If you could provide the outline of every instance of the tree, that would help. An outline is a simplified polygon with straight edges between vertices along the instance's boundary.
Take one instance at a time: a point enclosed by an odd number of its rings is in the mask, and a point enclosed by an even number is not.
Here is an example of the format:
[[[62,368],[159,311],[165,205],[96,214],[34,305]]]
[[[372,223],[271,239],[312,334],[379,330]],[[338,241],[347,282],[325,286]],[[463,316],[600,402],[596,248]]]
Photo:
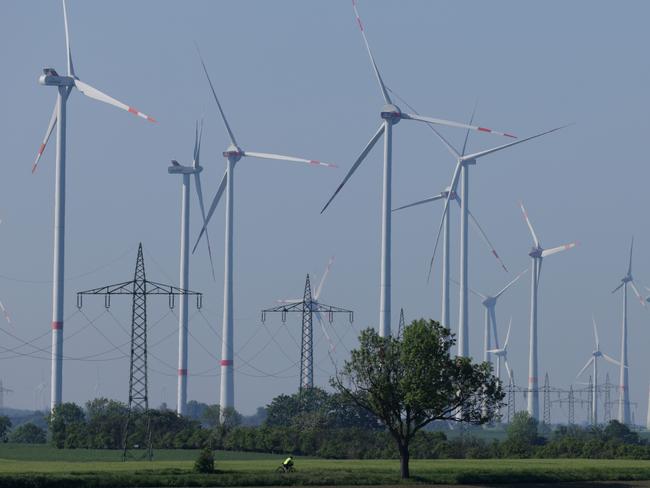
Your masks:
[[[505,448],[508,455],[519,457],[528,457],[532,454],[533,446],[544,442],[538,435],[538,421],[534,418],[526,411],[519,411],[514,415],[513,419],[507,428],[507,439],[505,443]]]
[[[46,443],[46,435],[45,430],[30,422],[28,422],[19,426],[12,431],[9,436],[9,442],[15,443],[38,444]]]
[[[85,415],[83,409],[74,403],[63,403],[56,406],[48,418],[48,423],[51,436],[51,441],[54,446],[58,448],[69,447],[80,447],[83,441],[83,435],[85,432]]]
[[[0,417],[0,441],[5,442],[7,442],[7,436],[12,425],[12,423],[9,417],[3,415],[1,416]]]
[[[497,416],[504,395],[498,380],[494,377],[489,363],[473,364],[470,358],[451,357],[450,351],[456,340],[450,331],[434,321],[421,319],[413,322],[405,328],[401,339],[391,337],[383,338],[371,328],[362,331],[359,337],[359,348],[351,351],[351,357],[331,381],[332,386],[345,398],[374,414],[386,427],[396,443],[399,452],[402,478],[409,478],[409,445],[417,432],[434,420],[456,421],[482,425]]]

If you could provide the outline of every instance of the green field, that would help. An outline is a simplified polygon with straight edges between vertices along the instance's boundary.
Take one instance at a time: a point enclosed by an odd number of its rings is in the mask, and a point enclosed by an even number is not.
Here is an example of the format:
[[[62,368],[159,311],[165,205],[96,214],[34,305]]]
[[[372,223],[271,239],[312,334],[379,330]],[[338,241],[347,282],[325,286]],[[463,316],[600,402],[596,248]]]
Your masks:
[[[114,451],[86,450],[58,450],[43,446],[0,445],[0,487],[103,487],[134,486],[259,486],[282,485],[362,485],[399,483],[399,463],[395,460],[332,460],[296,458],[297,472],[287,475],[273,473],[283,456],[250,453],[216,452],[218,473],[202,476],[191,471],[196,451],[168,450],[155,451],[155,461],[133,460],[125,463],[120,461],[121,453]],[[415,460],[411,461],[412,483],[443,484],[476,483],[505,483],[616,480],[650,480],[650,461],[561,459],[553,460]]]

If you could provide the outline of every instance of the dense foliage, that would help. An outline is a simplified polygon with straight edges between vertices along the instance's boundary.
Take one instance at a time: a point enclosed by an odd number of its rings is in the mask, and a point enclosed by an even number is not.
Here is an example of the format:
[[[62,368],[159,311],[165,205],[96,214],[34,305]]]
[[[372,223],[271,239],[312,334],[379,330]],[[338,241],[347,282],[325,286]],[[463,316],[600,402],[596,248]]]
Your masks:
[[[376,330],[369,328],[360,333],[358,349],[351,351],[350,356],[331,383],[347,402],[353,403],[371,413],[379,419],[393,438],[400,454],[402,478],[409,478],[410,445],[418,431],[434,421],[460,422],[474,424],[485,424],[497,416],[504,395],[499,381],[493,374],[490,363],[473,364],[470,357],[452,357],[451,349],[455,343],[454,335],[435,321],[422,319],[414,321],[404,328],[402,337],[381,337]]]

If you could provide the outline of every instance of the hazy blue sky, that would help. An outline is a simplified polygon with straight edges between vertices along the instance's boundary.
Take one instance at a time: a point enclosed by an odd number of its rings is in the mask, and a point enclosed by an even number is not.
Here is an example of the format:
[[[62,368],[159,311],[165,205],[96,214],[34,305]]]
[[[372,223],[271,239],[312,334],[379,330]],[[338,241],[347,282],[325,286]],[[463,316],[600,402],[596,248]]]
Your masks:
[[[321,300],[356,310],[354,326],[338,319],[333,329],[345,338],[333,356],[340,364],[360,329],[378,320],[381,151],[375,149],[324,216],[320,209],[379,124],[382,101],[348,0],[321,2],[283,1],[196,1],[68,2],[73,57],[79,78],[160,120],[154,125],[74,92],[69,100],[65,356],[73,359],[116,349],[100,357],[109,361],[65,361],[64,399],[82,402],[94,395],[98,376],[101,394],[125,400],[128,386],[128,348],[129,302],[115,303],[108,316],[100,300],[87,299],[82,313],[97,320],[92,326],[75,308],[75,291],[130,279],[138,241],[143,241],[148,275],[153,280],[178,283],[180,177],[167,174],[168,160],[191,161],[194,120],[205,117],[203,188],[211,199],[224,167],[221,154],[228,142],[192,44],[198,41],[238,141],[246,149],[299,155],[339,163],[337,170],[250,159],[237,166],[235,284],[236,407],[246,413],[297,386],[300,329],[297,318],[282,327],[278,316],[260,325],[259,311],[279,298],[300,296],[307,271],[319,277],[330,255],[337,258]],[[580,247],[545,260],[540,293],[540,373],[548,371],[553,385],[567,388],[592,351],[591,313],[599,320],[602,350],[619,357],[621,298],[610,293],[624,275],[630,236],[636,235],[635,276],[640,284],[650,283],[646,210],[650,171],[644,148],[650,126],[648,102],[647,20],[650,8],[646,2],[576,2],[360,1],[359,9],[384,79],[423,114],[464,121],[478,98],[477,122],[524,136],[572,121],[576,126],[480,161],[471,173],[472,207],[512,272],[501,271],[473,233],[470,240],[471,286],[493,292],[528,265],[531,240],[516,202],[523,198],[544,247],[579,240]],[[0,352],[0,379],[15,392],[5,399],[10,406],[34,407],[34,388],[49,377],[54,160],[53,139],[35,176],[29,172],[55,101],[55,90],[36,83],[44,65],[66,71],[62,9],[59,1],[4,1],[0,17],[0,44],[4,68],[0,126],[3,174],[0,184],[0,297],[12,315],[14,326],[0,325],[0,346],[15,349],[22,344],[8,334],[32,341],[41,351],[23,345],[16,353]],[[426,271],[441,205],[396,214],[393,227],[393,320],[403,305],[407,318],[439,316],[439,262],[432,285],[426,284]],[[398,205],[439,192],[450,182],[453,160],[425,126],[403,121],[394,130],[394,204]],[[177,347],[176,322],[164,299],[150,299],[150,402],[175,404]],[[190,371],[189,398],[214,403],[218,398],[219,340],[199,314],[191,321]],[[204,245],[192,259],[191,288],[205,293],[203,314],[214,328],[221,330],[223,255],[223,208],[219,208],[210,228],[216,260],[217,283],[212,281]],[[497,306],[501,338],[513,315],[510,359],[519,383],[527,377],[529,282],[527,275]],[[630,299],[630,378],[637,423],[646,419],[650,314]],[[321,331],[316,328],[316,382],[323,386],[334,369]],[[470,308],[470,351],[481,357],[483,312],[478,300]],[[479,134],[470,138],[471,151],[503,143],[499,137]],[[198,208],[192,195],[192,235],[198,233]],[[445,129],[444,134],[460,145],[464,132]],[[602,371],[617,379],[617,369],[603,363]],[[453,271],[457,275],[457,243],[454,237]],[[452,316],[457,317],[457,294],[454,289]],[[564,420],[566,414],[557,408],[553,420]]]

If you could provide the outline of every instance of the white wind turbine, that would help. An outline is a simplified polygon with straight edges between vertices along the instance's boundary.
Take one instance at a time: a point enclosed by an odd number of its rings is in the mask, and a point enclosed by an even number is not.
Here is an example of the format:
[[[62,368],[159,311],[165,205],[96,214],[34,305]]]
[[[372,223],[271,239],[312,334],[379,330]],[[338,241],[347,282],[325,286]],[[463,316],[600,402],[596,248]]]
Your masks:
[[[482,300],[482,304],[485,309],[484,318],[484,356],[483,360],[488,362],[491,361],[491,349],[493,340],[496,348],[499,349],[498,330],[496,316],[496,305],[499,298],[529,270],[526,269],[521,272],[513,279],[503,287],[500,291],[493,295],[485,294],[470,288],[471,292]],[[500,358],[497,354],[497,371],[499,371],[500,364]],[[494,339],[491,338],[493,333]]]
[[[630,423],[631,418],[630,414],[629,387],[627,350],[628,328],[627,305],[628,283],[644,308],[646,303],[641,296],[634,282],[632,275],[632,261],[634,238],[632,238],[630,248],[628,269],[626,274],[621,280],[621,284],[612,291],[613,294],[623,287],[623,315],[621,331],[621,347],[619,373],[619,384],[620,392],[618,416],[618,421],[626,425]]]
[[[442,295],[441,318],[441,324],[446,327],[450,327],[449,308],[449,298],[450,278],[449,255],[450,235],[449,214],[444,218],[443,235],[443,255],[442,278]],[[490,251],[498,261],[503,269],[507,272],[508,270],[484,231],[473,214],[468,211],[470,219],[486,245]],[[441,200],[447,198],[449,191],[449,187],[438,195],[409,204],[393,209],[393,212],[416,206],[423,204]],[[455,200],[460,207],[462,205],[460,198],[454,191],[450,199]]]
[[[513,382],[512,370],[510,369],[509,364],[507,358],[507,349],[511,330],[512,320],[512,316],[510,319],[506,336],[503,346],[499,348],[498,346],[493,349],[487,350],[488,353],[494,354],[498,358],[496,370],[496,376],[500,381],[500,364],[502,359],[503,359],[509,381],[509,384]]]
[[[371,51],[356,5],[356,0],[352,0],[353,7],[366,49],[385,104],[380,113],[383,122],[359,155],[342,181],[320,212],[323,213],[360,165],[383,134],[384,138],[384,157],[382,195],[382,220],[381,243],[379,332],[382,337],[389,337],[391,333],[391,229],[392,173],[392,127],[401,120],[412,120],[426,123],[473,130],[511,137],[515,136],[482,127],[409,113],[402,112],[389,96],[389,91],[384,83]]]
[[[205,223],[206,216],[202,193],[200,173],[204,170],[200,165],[200,151],[203,128],[202,123],[200,130],[197,123],[195,130],[195,137],[192,166],[182,166],[176,160],[172,160],[172,164],[168,169],[169,174],[182,174],[181,217],[180,260],[180,288],[185,290],[189,289],[189,235],[190,213],[190,176],[194,174],[195,188],[202,217],[202,222]],[[180,298],[179,311],[179,343],[177,397],[177,414],[186,415],[187,394],[188,354],[187,348],[188,322],[188,295],[182,294]],[[215,277],[209,238],[206,230],[206,239],[213,278]]]
[[[538,289],[543,259],[549,256],[572,248],[576,246],[575,242],[548,249],[542,248],[526,211],[522,202],[519,203],[533,240],[533,247],[529,254],[532,260],[531,287],[531,305],[530,326],[529,349],[529,369],[527,407],[528,413],[536,420],[539,416],[539,401],[538,380],[537,376],[538,370],[537,322],[538,308]]]
[[[53,112],[43,140],[40,146],[32,168],[32,174],[36,171],[40,159],[53,130],[57,126],[56,141],[56,149],[54,233],[53,299],[52,310],[52,336],[51,409],[62,402],[62,364],[63,342],[64,292],[65,211],[66,135],[66,109],[68,97],[75,87],[83,94],[91,98],[114,106],[153,122],[153,118],[111,97],[82,81],[77,77],[73,66],[68,28],[66,4],[63,0],[63,8],[66,43],[67,75],[60,75],[52,68],[44,68],[39,80],[40,85],[57,87],[58,92]]]
[[[234,134],[229,125],[210,78],[205,64],[199,52],[202,66],[230,140],[230,145],[223,154],[226,161],[226,169],[208,212],[202,229],[193,248],[193,253],[198,245],[217,206],[224,191],[226,195],[225,248],[223,328],[222,333],[221,376],[220,404],[222,408],[234,408],[233,341],[233,256],[233,238],[234,172],[235,167],[242,157],[249,157],[303,163],[315,166],[336,167],[335,165],[315,160],[275,154],[249,151],[242,150],[237,143]]]
[[[460,178],[461,190],[461,213],[460,236],[460,288],[459,311],[458,342],[459,356],[469,357],[468,316],[468,295],[469,291],[468,272],[468,233],[469,211],[469,167],[476,164],[477,160],[483,157],[556,131],[567,127],[565,125],[506,144],[467,155],[459,153],[441,134],[434,129],[437,136],[456,160],[456,166],[453,174],[441,220],[437,233],[433,251],[429,266],[429,275],[430,275],[440,237],[449,209],[449,203],[455,193]]]
[[[595,318],[592,317],[595,344],[595,348],[590,358],[577,375],[576,378],[579,378],[591,364],[593,367],[593,380],[592,403],[592,419],[594,425],[598,425],[597,414],[597,408],[598,370],[598,359],[601,357],[607,361],[620,367],[622,363],[620,363],[605,353],[600,350],[599,338]]]

